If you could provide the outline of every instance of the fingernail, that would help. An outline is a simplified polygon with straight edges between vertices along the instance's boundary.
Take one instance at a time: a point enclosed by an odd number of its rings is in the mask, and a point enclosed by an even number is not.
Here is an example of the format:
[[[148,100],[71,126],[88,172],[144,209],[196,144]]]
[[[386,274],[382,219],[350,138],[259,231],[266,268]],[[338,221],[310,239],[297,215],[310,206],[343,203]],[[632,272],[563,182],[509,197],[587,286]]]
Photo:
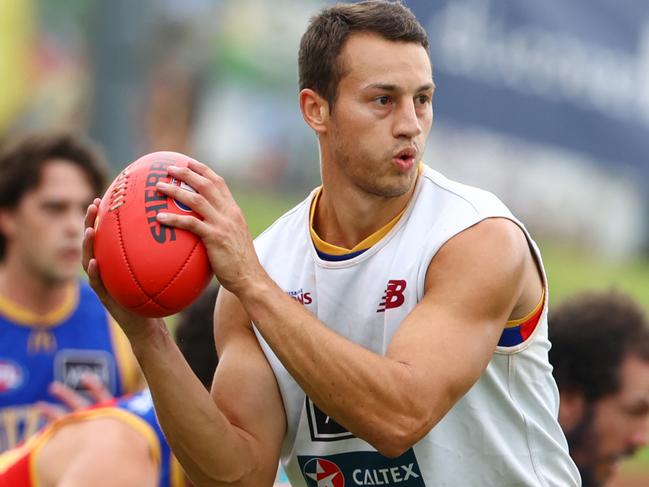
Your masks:
[[[165,189],[169,187],[170,185],[168,183],[162,182],[158,182],[157,185],[157,187],[161,189]]]
[[[167,167],[168,171],[176,171],[178,168],[179,167],[175,166],[172,165]]]
[[[158,213],[157,215],[157,219],[161,221],[164,221],[168,219],[168,215],[165,213]]]

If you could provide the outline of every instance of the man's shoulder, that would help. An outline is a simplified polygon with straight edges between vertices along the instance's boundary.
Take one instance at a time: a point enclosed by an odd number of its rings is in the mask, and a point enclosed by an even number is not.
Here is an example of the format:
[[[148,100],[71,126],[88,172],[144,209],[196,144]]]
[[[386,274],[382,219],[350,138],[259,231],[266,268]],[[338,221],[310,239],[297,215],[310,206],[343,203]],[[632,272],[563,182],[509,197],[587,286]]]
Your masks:
[[[437,191],[445,193],[451,198],[459,200],[463,200],[472,205],[487,204],[496,206],[507,209],[503,202],[493,193],[487,190],[451,179],[439,172],[424,164],[422,175],[423,182],[437,189]]]
[[[450,179],[439,172],[424,164],[422,174],[422,192],[429,194],[439,209],[446,212],[453,211],[463,211],[475,214],[480,217],[499,216],[514,218],[505,204],[494,194],[486,190]]]

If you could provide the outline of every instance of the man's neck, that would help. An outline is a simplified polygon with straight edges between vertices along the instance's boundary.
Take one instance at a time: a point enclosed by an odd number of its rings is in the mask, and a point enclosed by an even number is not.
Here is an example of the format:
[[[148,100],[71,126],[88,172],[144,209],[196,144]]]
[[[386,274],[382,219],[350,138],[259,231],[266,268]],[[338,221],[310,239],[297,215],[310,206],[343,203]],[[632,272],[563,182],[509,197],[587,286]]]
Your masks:
[[[70,287],[74,285],[72,281],[47,281],[34,275],[12,261],[7,261],[0,264],[0,296],[35,314],[44,315],[60,307],[69,295]]]
[[[314,214],[314,228],[321,239],[330,244],[349,249],[354,248],[357,244],[376,232],[396,217],[407,205],[414,192],[414,186],[404,194],[398,197],[388,198],[365,193],[357,188],[347,188],[325,182]]]

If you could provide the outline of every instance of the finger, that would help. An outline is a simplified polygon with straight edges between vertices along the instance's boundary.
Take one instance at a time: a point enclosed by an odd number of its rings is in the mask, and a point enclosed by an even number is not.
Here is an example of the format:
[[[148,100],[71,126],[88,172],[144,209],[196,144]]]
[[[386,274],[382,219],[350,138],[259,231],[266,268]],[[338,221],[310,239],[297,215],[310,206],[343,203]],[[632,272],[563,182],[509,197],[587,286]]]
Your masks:
[[[180,215],[173,213],[169,213],[159,212],[156,216],[158,222],[164,225],[190,231],[202,239],[207,234],[207,227],[203,221],[191,215]]]
[[[204,194],[185,189],[175,185],[163,182],[158,182],[156,188],[159,192],[185,205],[204,218],[209,218],[213,216],[215,211],[213,206],[208,201]]]
[[[194,160],[190,160],[187,167],[198,174],[209,180],[212,185],[217,188],[225,195],[231,195],[230,191],[224,179],[210,168],[210,167],[204,164]]]
[[[187,168],[196,173],[209,180],[212,180],[212,175],[216,175],[210,167],[205,164],[200,162],[193,159],[190,159],[187,164]]]
[[[94,236],[95,230],[91,227],[87,227],[84,233],[84,236],[82,244],[82,265],[84,270],[88,273],[88,267],[90,260],[94,259]]]
[[[48,390],[51,395],[55,397],[63,404],[73,411],[75,411],[89,406],[90,404],[86,398],[71,388],[60,382],[52,382],[49,387]]]
[[[88,264],[87,272],[90,284],[93,289],[108,311],[118,323],[125,322],[128,320],[128,316],[126,315],[124,310],[108,292],[103,283],[100,276],[99,269],[96,259],[91,259]]]
[[[105,402],[113,399],[114,397],[99,378],[94,373],[85,373],[80,379],[81,383],[87,390],[90,396],[95,403]]]
[[[84,221],[84,227],[94,227],[99,205],[101,201],[98,197],[88,207],[86,213]]]
[[[100,277],[99,270],[96,259],[91,258],[88,262],[86,271],[88,275],[90,285],[105,305],[109,304],[113,301],[102,282]]]
[[[169,176],[182,181],[186,183],[196,190],[200,192],[201,189],[204,190],[208,189],[211,184],[209,179],[201,174],[187,167],[169,166],[167,169]]]
[[[204,164],[194,161],[190,162],[187,167],[170,166],[167,168],[169,175],[188,184],[198,192],[207,198],[216,202],[216,198],[224,196],[229,196],[230,192],[223,178],[217,174]]]
[[[63,407],[59,405],[55,405],[44,401],[38,401],[34,406],[37,412],[49,422],[54,421],[64,416],[68,411]]]

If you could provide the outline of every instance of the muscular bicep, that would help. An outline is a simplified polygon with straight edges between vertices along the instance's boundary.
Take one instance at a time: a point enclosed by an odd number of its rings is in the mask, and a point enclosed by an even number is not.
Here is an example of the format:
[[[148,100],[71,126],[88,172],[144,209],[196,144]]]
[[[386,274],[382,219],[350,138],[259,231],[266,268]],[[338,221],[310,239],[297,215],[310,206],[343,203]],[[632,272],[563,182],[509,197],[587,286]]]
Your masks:
[[[527,271],[531,257],[525,236],[512,221],[501,219],[491,219],[482,222],[454,237],[441,248],[430,264],[426,276],[424,297],[404,321],[390,343],[387,355],[407,365],[420,394],[420,401],[438,405],[438,410],[431,415],[431,421],[439,420],[479,378],[492,356],[506,322],[528,286],[534,282],[540,288],[538,275],[530,277]]]
[[[215,337],[219,360],[212,387],[212,396],[219,407],[232,424],[246,436],[254,449],[255,456],[264,470],[264,477],[274,478],[277,468],[279,454],[286,427],[286,420],[282,400],[274,374],[255,336],[247,314],[236,297],[223,288],[219,293],[215,313]]]

